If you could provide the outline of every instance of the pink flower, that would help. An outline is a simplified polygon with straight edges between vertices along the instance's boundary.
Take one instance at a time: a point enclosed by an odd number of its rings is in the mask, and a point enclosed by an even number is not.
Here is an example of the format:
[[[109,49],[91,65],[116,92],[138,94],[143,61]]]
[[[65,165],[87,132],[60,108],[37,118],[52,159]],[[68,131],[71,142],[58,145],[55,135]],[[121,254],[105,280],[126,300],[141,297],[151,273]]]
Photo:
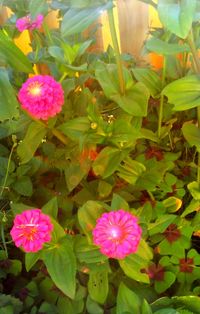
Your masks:
[[[17,247],[22,247],[25,252],[36,252],[42,249],[43,243],[51,241],[51,233],[53,229],[53,225],[51,224],[50,217],[42,213],[40,209],[30,209],[32,210],[27,210],[17,215],[14,220],[14,224],[10,232],[11,236]]]
[[[22,86],[19,92],[18,97],[19,100],[23,109],[27,111],[31,115],[36,118],[46,120],[49,118],[54,116],[61,111],[64,100],[64,93],[61,84],[55,81],[53,77],[46,75],[37,75],[28,79]]]
[[[28,15],[18,19],[16,22],[16,26],[19,31],[22,32],[25,30],[30,29],[28,30],[38,29],[40,28],[43,22],[44,16],[40,14],[33,20],[32,21],[30,15]]]
[[[108,213],[104,213],[97,221],[97,223],[93,231],[93,238],[94,244],[100,246],[101,253],[111,258],[123,259],[128,255],[137,251],[138,247],[141,237],[142,231],[141,227],[137,223],[138,219],[130,213],[121,209],[117,211],[112,211]]]

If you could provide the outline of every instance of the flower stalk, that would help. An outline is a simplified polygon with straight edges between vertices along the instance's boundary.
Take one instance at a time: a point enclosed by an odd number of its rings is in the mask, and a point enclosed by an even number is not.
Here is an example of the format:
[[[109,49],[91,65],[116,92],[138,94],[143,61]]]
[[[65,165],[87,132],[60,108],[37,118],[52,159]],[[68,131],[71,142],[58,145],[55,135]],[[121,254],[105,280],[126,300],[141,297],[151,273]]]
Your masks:
[[[123,72],[123,68],[121,59],[120,55],[120,51],[118,42],[116,30],[115,25],[113,12],[113,8],[112,8],[108,10],[108,19],[109,23],[110,31],[111,36],[114,49],[116,56],[116,61],[117,65],[119,82],[120,86],[120,93],[123,95],[125,92],[125,84]]]
[[[200,72],[200,62],[198,54],[198,49],[196,47],[193,32],[192,28],[188,36],[187,40],[190,47],[191,52],[192,54],[195,67],[195,71],[199,76]],[[197,173],[197,181],[200,188],[200,153],[198,153]],[[197,109],[197,119],[198,127],[200,130],[200,106],[198,106]]]

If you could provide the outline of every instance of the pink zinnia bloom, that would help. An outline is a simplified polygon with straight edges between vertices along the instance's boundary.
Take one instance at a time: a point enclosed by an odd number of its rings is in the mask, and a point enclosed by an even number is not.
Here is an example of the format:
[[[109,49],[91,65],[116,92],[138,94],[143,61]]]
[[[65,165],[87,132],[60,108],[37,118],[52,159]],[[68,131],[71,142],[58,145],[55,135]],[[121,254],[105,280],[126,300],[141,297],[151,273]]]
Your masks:
[[[54,116],[61,111],[64,100],[64,93],[61,84],[55,81],[53,77],[46,75],[37,75],[28,79],[22,86],[19,92],[18,97],[19,100],[23,109],[27,111],[29,114],[38,119],[46,120],[49,118]]]
[[[117,211],[112,211],[108,213],[104,213],[97,221],[97,223],[93,231],[93,240],[96,245],[100,246],[101,253],[111,258],[123,259],[128,255],[137,251],[138,247],[141,237],[142,231],[141,227],[137,223],[138,219],[130,213],[121,209]]]
[[[51,241],[51,233],[53,229],[53,226],[48,215],[43,214],[40,209],[30,209],[32,210],[27,210],[17,215],[14,220],[14,224],[10,232],[11,236],[17,247],[22,247],[25,252],[36,252],[42,249],[44,243]]]
[[[25,30],[30,29],[28,30],[38,29],[40,28],[43,22],[44,16],[40,14],[33,20],[32,21],[30,15],[28,15],[18,19],[16,22],[16,26],[19,31],[22,32]]]

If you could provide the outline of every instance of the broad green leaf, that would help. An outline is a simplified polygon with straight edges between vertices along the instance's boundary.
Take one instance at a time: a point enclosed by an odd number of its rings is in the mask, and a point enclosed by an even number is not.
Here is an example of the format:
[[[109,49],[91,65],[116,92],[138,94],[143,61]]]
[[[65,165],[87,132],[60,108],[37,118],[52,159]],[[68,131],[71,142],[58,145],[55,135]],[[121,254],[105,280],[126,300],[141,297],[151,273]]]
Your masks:
[[[84,166],[80,164],[73,164],[71,163],[67,168],[65,171],[65,178],[68,190],[71,192],[81,181],[88,172],[89,170],[89,162],[88,165],[85,163],[84,162]]]
[[[89,241],[92,240],[92,231],[94,228],[96,224],[96,221],[101,215],[105,211],[102,205],[97,202],[93,201],[87,201],[80,209],[79,207],[78,216],[79,224],[80,224],[82,229],[84,232],[88,237]]]
[[[114,192],[111,204],[111,208],[112,210],[116,210],[123,209],[128,211],[129,210],[129,206],[127,202],[119,195],[115,193]]]
[[[25,265],[27,273],[29,270],[30,272],[30,270],[41,257],[41,251],[39,251],[35,253],[26,253],[25,256]]]
[[[182,0],[177,2],[176,0],[159,0],[158,3],[158,11],[159,17],[164,26],[173,33],[180,37],[184,39],[186,38],[191,28],[194,15],[196,8],[196,0]]]
[[[80,237],[76,237],[74,250],[75,248],[75,253],[78,259],[81,263],[91,264],[98,263],[103,263],[107,258],[106,256],[101,254],[99,248],[96,246],[92,244],[88,244],[87,238],[82,236]]]
[[[161,80],[158,74],[154,71],[150,69],[146,68],[133,68],[132,71],[135,77],[138,81],[143,83],[149,90],[152,97],[158,97],[158,96],[162,90],[162,85]]]
[[[200,201],[200,187],[198,182],[196,181],[192,181],[194,182],[190,182],[187,186],[187,187],[191,194],[194,199],[194,200],[199,201]]]
[[[65,14],[62,21],[61,26],[61,33],[63,37],[68,36],[74,35],[82,32],[90,25],[101,15],[103,11],[108,9],[112,7],[112,2],[108,2],[107,4],[93,8],[82,8],[84,9],[69,8]]]
[[[164,55],[166,56],[176,54],[183,52],[189,52],[190,50],[189,46],[185,44],[180,45],[180,44],[169,43],[164,41],[160,39],[155,37],[151,37],[146,43],[145,46],[150,52],[154,52],[158,54]]]
[[[135,83],[128,69],[124,68],[123,70],[125,85],[125,92],[123,96],[120,91],[120,86],[118,77],[117,66],[114,64],[106,64],[99,61],[96,65],[95,75],[97,79],[102,87],[106,96],[107,97],[118,104],[124,111],[131,115],[136,116],[146,116],[147,112],[148,100],[150,95],[149,91],[145,85],[141,82]]]
[[[86,303],[86,307],[87,307],[88,314],[104,314],[104,312],[103,308],[101,308],[99,304],[95,302],[88,296]]]
[[[5,121],[3,120],[9,119],[18,118],[19,114],[18,108],[19,104],[18,104],[14,90],[12,86],[9,81],[8,75],[5,69],[0,69],[0,103],[1,101],[0,110],[0,121]],[[1,51],[0,53],[1,55]]]
[[[48,203],[47,203],[42,207],[42,211],[43,213],[52,217],[55,219],[57,218],[58,210],[58,206],[57,197],[52,198]]]
[[[90,124],[91,124],[88,118],[86,117],[78,117],[65,123],[60,126],[59,127],[60,130],[66,135],[73,140],[80,140],[80,137],[84,135],[90,128]]]
[[[92,299],[97,302],[101,304],[104,304],[108,294],[108,271],[106,270],[101,270],[99,271],[90,271],[89,275],[88,288],[89,294],[91,298]]]
[[[166,229],[176,218],[176,216],[174,215],[163,215],[154,222],[156,223],[153,223],[149,224],[148,228],[150,236],[158,233],[163,233]]]
[[[168,289],[175,281],[176,279],[176,275],[174,273],[167,271],[165,272],[164,273],[164,279],[161,281],[155,281],[155,288],[156,292],[160,294],[161,293],[162,293]]]
[[[140,282],[149,283],[149,278],[147,274],[143,273],[141,273],[141,269],[148,267],[148,265],[150,261],[153,257],[152,251],[151,250],[145,241],[142,239],[140,242],[137,252],[128,256],[124,259],[123,260],[119,260],[119,263],[125,274],[129,277],[135,280]]]
[[[181,216],[182,217],[184,217],[191,213],[196,211],[196,212],[200,211],[200,201],[197,200],[197,201],[194,199],[192,199],[192,200],[185,209]]]
[[[172,297],[172,299],[173,303],[177,306],[183,306],[189,310],[195,312],[195,313],[199,313],[200,307],[200,300],[199,296],[187,295],[189,296],[176,296]]]
[[[141,307],[141,314],[153,314],[153,313],[150,306],[146,300],[147,299],[144,299],[142,304]]]
[[[122,151],[121,149],[107,146],[107,147],[102,150],[99,154],[94,162],[92,167],[95,174],[98,175],[102,176],[102,178],[106,178],[113,174],[118,168],[120,163],[124,158],[127,153],[126,151]]]
[[[27,57],[23,54],[23,53],[14,43],[11,38],[8,37],[4,31],[0,30],[0,57],[1,61],[3,61],[7,64],[14,70],[21,72],[29,73],[33,73],[33,69],[31,64]]]
[[[20,158],[20,162],[23,164],[29,161],[33,156],[35,152],[39,146],[41,144],[42,140],[46,134],[47,130],[44,126],[38,123],[34,122],[33,122],[30,124],[24,139],[23,140],[19,145],[17,151],[18,154]]]
[[[168,97],[168,102],[174,105],[174,110],[179,111],[190,109],[195,107],[200,106],[200,76],[198,75],[190,75],[177,80],[167,85],[162,92],[164,95]]]
[[[123,179],[127,182],[133,185],[134,185],[140,176],[144,173],[146,169],[144,165],[141,163],[132,159],[128,157],[127,158],[123,160],[123,164],[118,167],[118,171],[117,175]]]
[[[185,138],[189,144],[191,146],[195,146],[198,152],[200,153],[200,129],[194,124],[188,123],[184,123],[182,129],[183,134]]]
[[[112,185],[105,181],[101,180],[99,180],[98,187],[98,193],[101,198],[104,198],[109,196],[112,191],[113,187]]]
[[[65,294],[69,297],[73,299],[75,295],[76,283],[76,259],[70,243],[64,239],[62,241],[58,242],[55,248],[47,249],[42,252],[42,258],[47,268],[49,274],[57,287]]]
[[[182,200],[173,196],[171,197],[170,197],[166,199],[162,202],[168,213],[172,213],[177,211],[181,208],[182,204]]]
[[[21,176],[23,177],[19,177],[12,186],[12,188],[20,194],[24,196],[31,196],[33,192],[33,188],[31,179],[29,178],[31,177],[25,176]]]
[[[119,287],[117,298],[117,309],[116,313],[118,314],[131,313],[140,313],[141,300],[140,299],[137,294],[136,294],[131,290],[125,286],[123,282],[122,282]]]

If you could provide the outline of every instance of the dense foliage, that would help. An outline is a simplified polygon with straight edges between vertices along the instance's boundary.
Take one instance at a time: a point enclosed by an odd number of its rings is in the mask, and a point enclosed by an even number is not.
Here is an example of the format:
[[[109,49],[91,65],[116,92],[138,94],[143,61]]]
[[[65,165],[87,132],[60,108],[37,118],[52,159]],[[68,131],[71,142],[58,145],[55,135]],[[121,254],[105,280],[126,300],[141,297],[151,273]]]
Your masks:
[[[185,314],[200,313],[200,244],[200,103],[200,62],[199,58],[200,36],[200,0],[158,0],[158,4],[150,0],[143,1],[157,9],[163,28],[150,29],[149,37],[144,44],[143,54],[162,55],[162,68],[156,69],[147,63],[140,64],[133,56],[126,54],[120,55],[113,20],[113,2],[108,0],[14,0],[0,0],[14,12],[0,31],[0,213],[1,237],[0,264],[0,313],[7,314],[28,313],[77,314],[81,313],[96,314],[152,314]],[[93,231],[101,214],[121,210],[127,211],[137,218],[142,231],[142,237],[136,252],[121,259],[111,258],[101,253],[93,240]],[[64,91],[64,103],[61,112],[48,119],[39,120],[21,108],[19,93],[23,83],[36,74],[52,76],[56,81],[61,83]],[[53,230],[50,242],[46,243],[40,251],[27,253],[13,243],[10,233],[15,216],[33,208],[41,209],[46,216],[50,217]],[[109,47],[106,52],[96,53],[92,48],[95,44],[95,31],[100,26],[94,23],[103,11],[107,11],[114,48]],[[30,14],[28,22],[32,51],[26,57],[13,41],[20,34],[16,27],[16,20]],[[60,28],[50,30],[44,20],[41,30],[31,28],[38,14],[46,15],[51,10],[59,10]]]

